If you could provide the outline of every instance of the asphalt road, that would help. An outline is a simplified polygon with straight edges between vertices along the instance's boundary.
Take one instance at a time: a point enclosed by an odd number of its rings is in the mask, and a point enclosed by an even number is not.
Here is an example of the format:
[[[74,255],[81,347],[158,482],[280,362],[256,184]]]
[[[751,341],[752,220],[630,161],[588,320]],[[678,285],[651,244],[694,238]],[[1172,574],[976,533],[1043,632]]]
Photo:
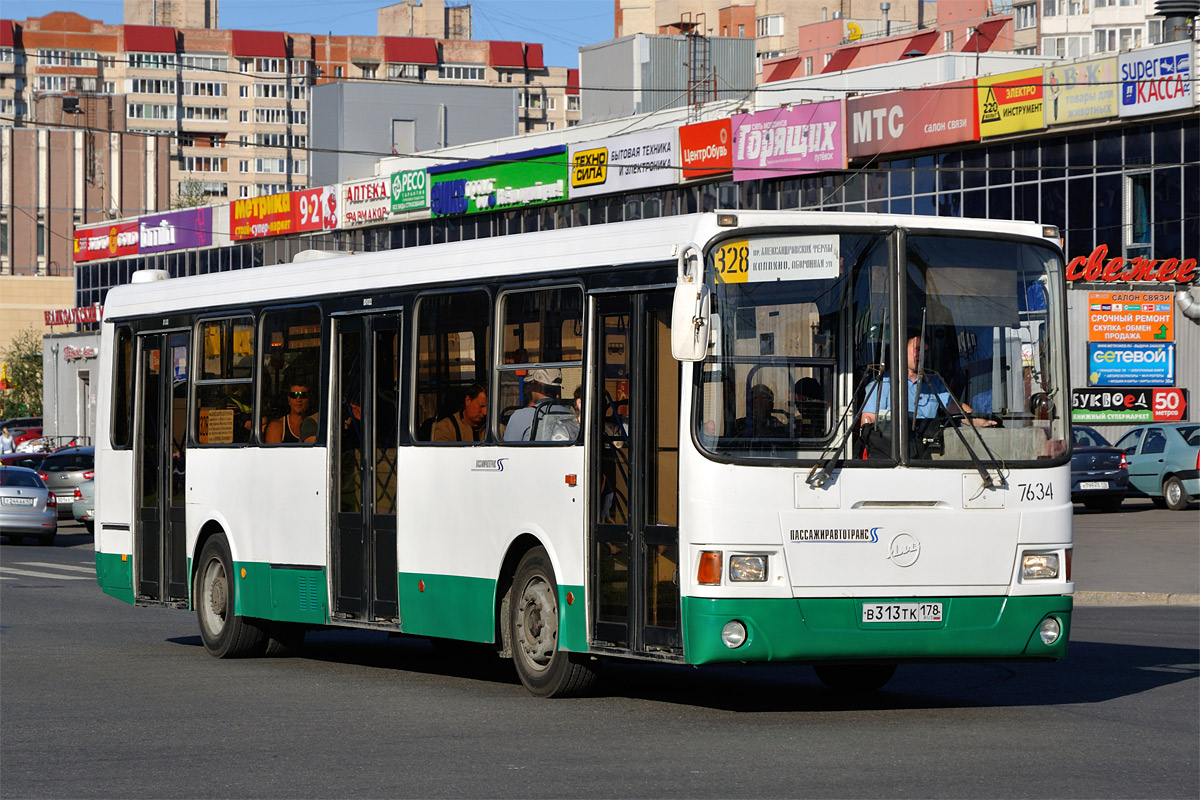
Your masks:
[[[0,545],[0,797],[1200,797],[1200,608],[1189,606],[1081,607],[1076,610],[1069,658],[1054,664],[903,665],[885,691],[856,700],[824,691],[808,668],[772,667],[705,669],[621,665],[608,670],[601,695],[585,699],[544,701],[528,696],[508,665],[485,658],[468,664],[444,659],[423,640],[354,632],[316,632],[296,658],[219,661],[204,654],[191,612],[132,608],[100,593],[91,572],[90,536],[67,531],[55,548]]]

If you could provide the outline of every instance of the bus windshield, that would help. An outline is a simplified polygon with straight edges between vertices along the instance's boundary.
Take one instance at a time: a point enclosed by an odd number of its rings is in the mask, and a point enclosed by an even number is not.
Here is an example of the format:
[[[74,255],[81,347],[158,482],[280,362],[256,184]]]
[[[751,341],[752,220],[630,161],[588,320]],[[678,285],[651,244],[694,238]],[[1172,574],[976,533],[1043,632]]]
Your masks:
[[[911,233],[899,243],[894,233],[802,234],[747,238],[719,243],[709,254],[709,273],[714,279],[710,351],[699,373],[695,415],[697,442],[714,457],[810,462],[835,449],[845,461],[1006,463],[1059,458],[1065,454],[1065,369],[1061,319],[1061,261],[1053,248],[1025,242]],[[892,381],[893,372],[908,379]]]

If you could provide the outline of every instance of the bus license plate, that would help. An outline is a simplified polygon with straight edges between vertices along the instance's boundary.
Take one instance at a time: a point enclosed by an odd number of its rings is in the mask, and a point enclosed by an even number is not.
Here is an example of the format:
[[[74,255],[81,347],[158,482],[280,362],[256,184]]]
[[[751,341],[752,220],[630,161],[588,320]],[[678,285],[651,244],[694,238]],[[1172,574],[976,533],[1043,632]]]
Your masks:
[[[1109,488],[1109,485],[1107,481],[1085,481],[1080,483],[1080,490],[1104,490]]]
[[[863,605],[862,622],[869,623],[941,622],[943,618],[942,603],[875,603]]]

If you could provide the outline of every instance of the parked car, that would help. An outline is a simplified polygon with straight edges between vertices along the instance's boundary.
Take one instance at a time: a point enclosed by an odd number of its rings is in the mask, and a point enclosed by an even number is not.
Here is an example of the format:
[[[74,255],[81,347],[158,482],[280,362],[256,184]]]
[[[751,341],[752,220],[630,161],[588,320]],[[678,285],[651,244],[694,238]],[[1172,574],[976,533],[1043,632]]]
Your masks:
[[[54,492],[58,499],[60,514],[69,515],[74,498],[75,487],[86,480],[91,480],[94,476],[94,447],[79,447],[60,450],[46,456],[38,469],[38,473],[49,489]]]
[[[45,457],[44,453],[17,452],[0,455],[0,465],[22,467],[28,468],[36,470]]]
[[[94,533],[95,508],[94,489],[94,479],[82,482],[75,488],[72,509],[73,516],[78,521],[82,522],[89,533]]]
[[[52,545],[57,532],[58,509],[56,497],[46,486],[36,471],[22,467],[0,466],[0,532],[15,544],[26,537],[36,537],[42,545]]]
[[[43,438],[43,428],[40,426],[33,427],[10,429],[10,433],[14,439],[14,444],[18,447],[26,441]]]
[[[43,419],[40,417],[25,417],[23,418],[12,418],[4,420],[0,420],[0,428],[8,427],[11,431],[17,428],[43,427]]]
[[[1127,492],[1129,475],[1126,455],[1123,450],[1110,444],[1102,435],[1093,428],[1072,425],[1073,448],[1071,461],[1072,479],[1072,502],[1080,502],[1089,509],[1112,511],[1119,508]]]
[[[1200,423],[1175,423],[1171,424],[1147,424],[1130,429],[1116,444],[1127,456],[1129,467],[1130,493],[1150,497],[1156,504],[1175,510],[1185,510],[1194,498],[1200,497]]]

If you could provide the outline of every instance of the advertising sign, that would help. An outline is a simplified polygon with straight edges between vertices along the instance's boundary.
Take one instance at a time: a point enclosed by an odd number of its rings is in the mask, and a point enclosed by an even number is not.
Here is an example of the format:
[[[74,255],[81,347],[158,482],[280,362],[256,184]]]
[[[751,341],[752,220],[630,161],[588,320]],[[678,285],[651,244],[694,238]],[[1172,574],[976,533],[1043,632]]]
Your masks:
[[[230,203],[230,238],[235,241],[281,235],[297,232],[332,229],[337,228],[337,186],[330,186],[239,200]]]
[[[983,138],[1029,130],[1036,130],[1044,127],[1043,110],[1043,69],[1036,68],[976,79],[978,86],[977,91],[979,110],[980,133]]]
[[[1117,58],[1107,58],[1100,60],[1046,68],[1044,83],[1048,85],[1044,113],[1044,124],[1050,125],[1116,117],[1119,109],[1118,88],[1116,84]]]
[[[1090,342],[1174,342],[1173,317],[1173,294],[1157,292],[1119,292],[1115,293],[1090,293],[1088,319]]]
[[[1193,103],[1194,66],[1192,62],[1192,42],[1178,42],[1151,48],[1143,48],[1121,55],[1118,60],[1120,87],[1120,103],[1119,116],[1128,117],[1191,108]]]
[[[174,212],[141,216],[138,221],[139,253],[144,254],[208,246],[212,244],[212,207],[202,207]]]
[[[1120,255],[1108,260],[1108,245],[1102,244],[1096,247],[1090,255],[1072,258],[1067,264],[1066,277],[1069,282],[1081,281],[1110,283],[1117,282],[1152,282],[1188,284],[1196,278],[1197,260],[1168,258],[1162,260],[1134,257],[1126,261]]]
[[[431,209],[433,216],[473,213],[534,206],[567,200],[567,179],[566,149],[563,145],[504,156],[504,161],[486,160],[429,168]]]
[[[340,184],[342,199],[339,208],[339,222],[341,228],[356,227],[386,219],[391,212],[392,200],[390,189],[392,183],[390,178],[379,177],[371,179]]]
[[[291,204],[296,215],[294,231],[332,230],[338,227],[338,185],[333,185],[292,192]]]
[[[50,310],[44,311],[45,325],[50,326],[73,324],[83,324],[100,322],[103,318],[103,306],[97,304],[92,306]]]
[[[839,100],[774,109],[751,114],[733,115],[732,120],[734,147],[733,164],[735,181],[741,181],[786,176],[824,170],[845,169],[847,162],[843,102]]]
[[[979,140],[979,124],[976,103],[975,80],[968,80],[942,85],[937,88],[861,96],[847,100],[847,121],[848,149],[850,157],[868,156],[879,153],[928,148]]]
[[[684,179],[689,179],[727,173],[732,170],[732,144],[731,121],[727,118],[698,124],[681,126],[679,132],[681,161],[683,168],[682,175]]]
[[[391,212],[396,213],[427,208],[429,204],[429,182],[426,170],[421,169],[393,173],[390,178],[391,186]]]
[[[570,196],[574,198],[636,190],[676,183],[679,163],[676,128],[665,128],[601,140],[570,145]]]
[[[292,193],[280,193],[271,195],[235,200],[229,205],[230,213],[229,230],[233,241],[287,234],[295,232],[295,216],[292,203]]]
[[[74,230],[74,261],[78,262],[136,255],[138,254],[138,227],[136,221]]]
[[[1088,344],[1089,360],[1089,386],[1171,386],[1174,382],[1174,344],[1147,344],[1097,343],[1093,342]]]
[[[1117,422],[1122,423],[1183,421],[1187,419],[1188,391],[1181,388],[1114,387],[1103,389],[1073,389],[1072,422]]]

